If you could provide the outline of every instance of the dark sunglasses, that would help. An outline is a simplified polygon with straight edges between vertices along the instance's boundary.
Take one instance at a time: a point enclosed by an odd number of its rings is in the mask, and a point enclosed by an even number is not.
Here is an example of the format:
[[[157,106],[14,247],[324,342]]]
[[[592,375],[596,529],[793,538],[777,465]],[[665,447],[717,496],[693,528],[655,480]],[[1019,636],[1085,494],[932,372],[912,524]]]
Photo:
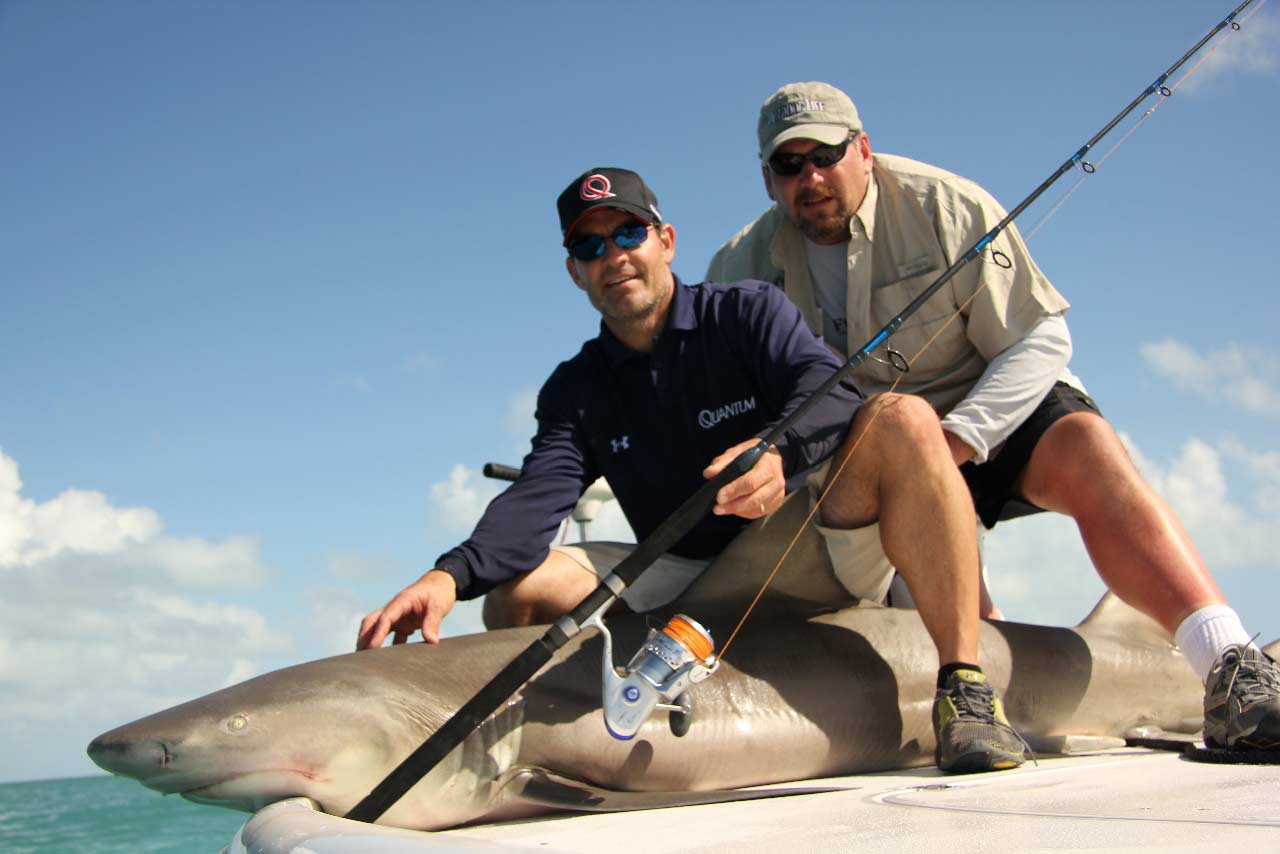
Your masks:
[[[618,249],[631,249],[639,246],[645,242],[648,236],[649,224],[634,222],[617,227],[611,235],[590,235],[571,243],[568,247],[569,255],[580,261],[590,261],[603,256],[607,240],[612,242]]]
[[[805,154],[778,151],[772,154],[768,160],[769,169],[777,176],[788,177],[800,174],[806,161],[811,162],[816,168],[823,169],[831,167],[843,159],[850,143],[856,138],[856,134],[850,136],[842,143],[835,145],[820,145]]]

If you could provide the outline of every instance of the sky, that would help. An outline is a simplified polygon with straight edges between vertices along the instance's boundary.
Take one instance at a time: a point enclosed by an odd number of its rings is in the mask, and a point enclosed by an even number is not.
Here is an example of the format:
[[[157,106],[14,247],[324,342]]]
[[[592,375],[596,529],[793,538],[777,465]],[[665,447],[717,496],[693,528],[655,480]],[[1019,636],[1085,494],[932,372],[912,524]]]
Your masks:
[[[591,166],[626,166],[644,175],[677,231],[676,273],[698,282],[718,245],[767,206],[753,136],[759,104],[782,83],[824,79],[856,101],[874,150],[914,157],[972,178],[1013,208],[1233,8],[1224,2],[1076,2],[890,3],[785,6],[774,2],[645,3],[209,2],[0,1],[0,676],[0,781],[95,774],[83,748],[100,731],[267,670],[352,649],[359,622],[461,540],[500,486],[479,474],[488,460],[517,465],[530,444],[536,388],[598,328],[598,318],[565,274],[553,200],[570,179]],[[1278,307],[1273,195],[1280,186],[1280,11],[1265,4],[1117,149],[1029,240],[1036,261],[1072,304],[1073,367],[1127,443],[1141,470],[1178,513],[1249,631],[1280,638],[1280,439],[1280,350],[1272,330]],[[993,596],[1011,620],[1074,626],[1104,592],[1070,520],[1046,514],[1002,525],[984,538]],[[1018,221],[1027,234],[1078,179],[1070,172]],[[448,635],[480,630],[477,603],[461,603],[444,624]],[[589,531],[597,540],[625,535],[625,524],[612,504]],[[1149,99],[1092,152],[1105,152],[1156,99]]]

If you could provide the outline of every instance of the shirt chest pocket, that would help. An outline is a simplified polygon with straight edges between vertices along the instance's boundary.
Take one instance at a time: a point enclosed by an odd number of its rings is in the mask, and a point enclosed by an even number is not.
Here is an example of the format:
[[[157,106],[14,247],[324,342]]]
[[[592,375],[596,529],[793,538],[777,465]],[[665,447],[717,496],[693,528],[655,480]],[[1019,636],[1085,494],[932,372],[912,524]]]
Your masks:
[[[965,360],[973,349],[966,336],[964,318],[958,315],[958,304],[950,280],[904,322],[887,343],[912,365],[906,381],[914,385],[927,382]],[[868,336],[883,327],[935,281],[942,270],[929,270],[922,273],[872,287],[870,295],[870,314],[874,328]],[[858,376],[880,386],[889,385],[897,379],[900,371],[889,365],[869,358],[858,370]],[[887,359],[882,349],[874,354],[878,359]],[[857,343],[851,342],[852,346],[862,346],[866,340]]]

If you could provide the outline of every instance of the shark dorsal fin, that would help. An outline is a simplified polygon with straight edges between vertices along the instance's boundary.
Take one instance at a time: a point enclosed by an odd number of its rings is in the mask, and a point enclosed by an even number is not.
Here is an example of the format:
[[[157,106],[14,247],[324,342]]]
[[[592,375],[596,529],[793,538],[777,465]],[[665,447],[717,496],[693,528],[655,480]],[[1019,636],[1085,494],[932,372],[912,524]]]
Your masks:
[[[1126,603],[1112,592],[1108,590],[1093,609],[1076,628],[1083,633],[1124,637],[1133,640],[1139,639],[1164,644],[1171,644],[1173,639],[1157,622]]]

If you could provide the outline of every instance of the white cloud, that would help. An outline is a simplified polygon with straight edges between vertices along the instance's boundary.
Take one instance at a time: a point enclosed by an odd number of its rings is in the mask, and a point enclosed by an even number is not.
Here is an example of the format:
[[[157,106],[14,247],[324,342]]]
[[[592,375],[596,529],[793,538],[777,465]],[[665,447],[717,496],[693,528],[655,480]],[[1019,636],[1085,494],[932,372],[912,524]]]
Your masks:
[[[193,598],[171,590],[156,590],[156,586],[67,577],[64,568],[37,569],[6,574],[6,595],[0,603],[0,718],[6,728],[17,724],[80,719],[120,723],[237,681],[247,672],[261,672],[263,660],[290,652],[292,638],[270,628],[261,614],[244,607]]]
[[[1146,458],[1134,445],[1130,438],[1122,435],[1135,463],[1151,485],[1165,498],[1183,523],[1207,564],[1217,570],[1267,565],[1280,550],[1280,519],[1274,510],[1255,500],[1246,506],[1240,497],[1231,495],[1228,480],[1222,464],[1223,450],[1200,439],[1191,439],[1184,443],[1178,456],[1166,465],[1159,465]],[[1237,441],[1230,440],[1231,452],[1239,458],[1256,456]],[[1270,485],[1272,489],[1280,488],[1280,482],[1273,479]]]
[[[311,588],[303,595],[307,606],[305,611],[307,647],[307,659],[313,659],[346,653],[354,651],[356,640],[362,618],[374,608],[364,595],[345,589],[323,588]]]
[[[70,489],[51,500],[40,504],[21,496],[22,483],[16,461],[0,451],[0,568],[18,565],[27,565],[68,551],[84,553],[117,553],[129,546],[155,538],[159,534],[160,524],[155,512],[145,508],[114,508],[101,493]]]
[[[292,637],[270,626],[260,612],[216,598],[216,591],[258,586],[268,577],[254,540],[238,536],[220,543],[164,535],[160,516],[148,507],[115,507],[102,493],[71,488],[43,503],[23,497],[17,462],[0,451],[0,580],[5,594],[0,598],[0,739],[7,743],[61,726],[104,729],[242,679],[293,650]],[[0,779],[22,776],[23,770],[0,763]]]
[[[114,506],[101,492],[69,489],[42,504],[23,497],[17,462],[0,451],[0,573],[20,571],[58,572],[90,581],[156,580],[157,575],[185,588],[203,589],[258,586],[268,574],[260,559],[256,539],[235,536],[221,543],[163,535],[163,524],[155,510],[143,507],[122,508]]]
[[[1194,393],[1209,401],[1225,400],[1250,413],[1280,418],[1280,361],[1267,354],[1233,344],[1221,350],[1202,356],[1186,345],[1172,338],[1142,345],[1139,352],[1150,369],[1169,380],[1177,387]]]
[[[1272,451],[1254,451],[1235,438],[1229,437],[1220,444],[1220,449],[1224,457],[1238,466],[1244,478],[1255,485],[1255,502],[1260,512],[1273,517],[1280,517],[1280,452]]]
[[[431,517],[448,533],[462,535],[468,534],[481,517],[486,506],[505,486],[484,477],[477,471],[459,463],[454,465],[447,481],[431,484],[430,491]]]
[[[1224,30],[1208,47],[1203,63],[1188,76],[1178,91],[1198,92],[1217,79],[1233,73],[1264,75],[1274,74],[1280,66],[1280,16],[1262,11],[1244,17],[1239,31]]]
[[[1072,626],[1082,620],[1106,591],[1093,568],[1073,520],[1054,513],[1043,513],[1002,523],[982,537],[984,562],[993,599],[1007,619],[1029,623]]]

